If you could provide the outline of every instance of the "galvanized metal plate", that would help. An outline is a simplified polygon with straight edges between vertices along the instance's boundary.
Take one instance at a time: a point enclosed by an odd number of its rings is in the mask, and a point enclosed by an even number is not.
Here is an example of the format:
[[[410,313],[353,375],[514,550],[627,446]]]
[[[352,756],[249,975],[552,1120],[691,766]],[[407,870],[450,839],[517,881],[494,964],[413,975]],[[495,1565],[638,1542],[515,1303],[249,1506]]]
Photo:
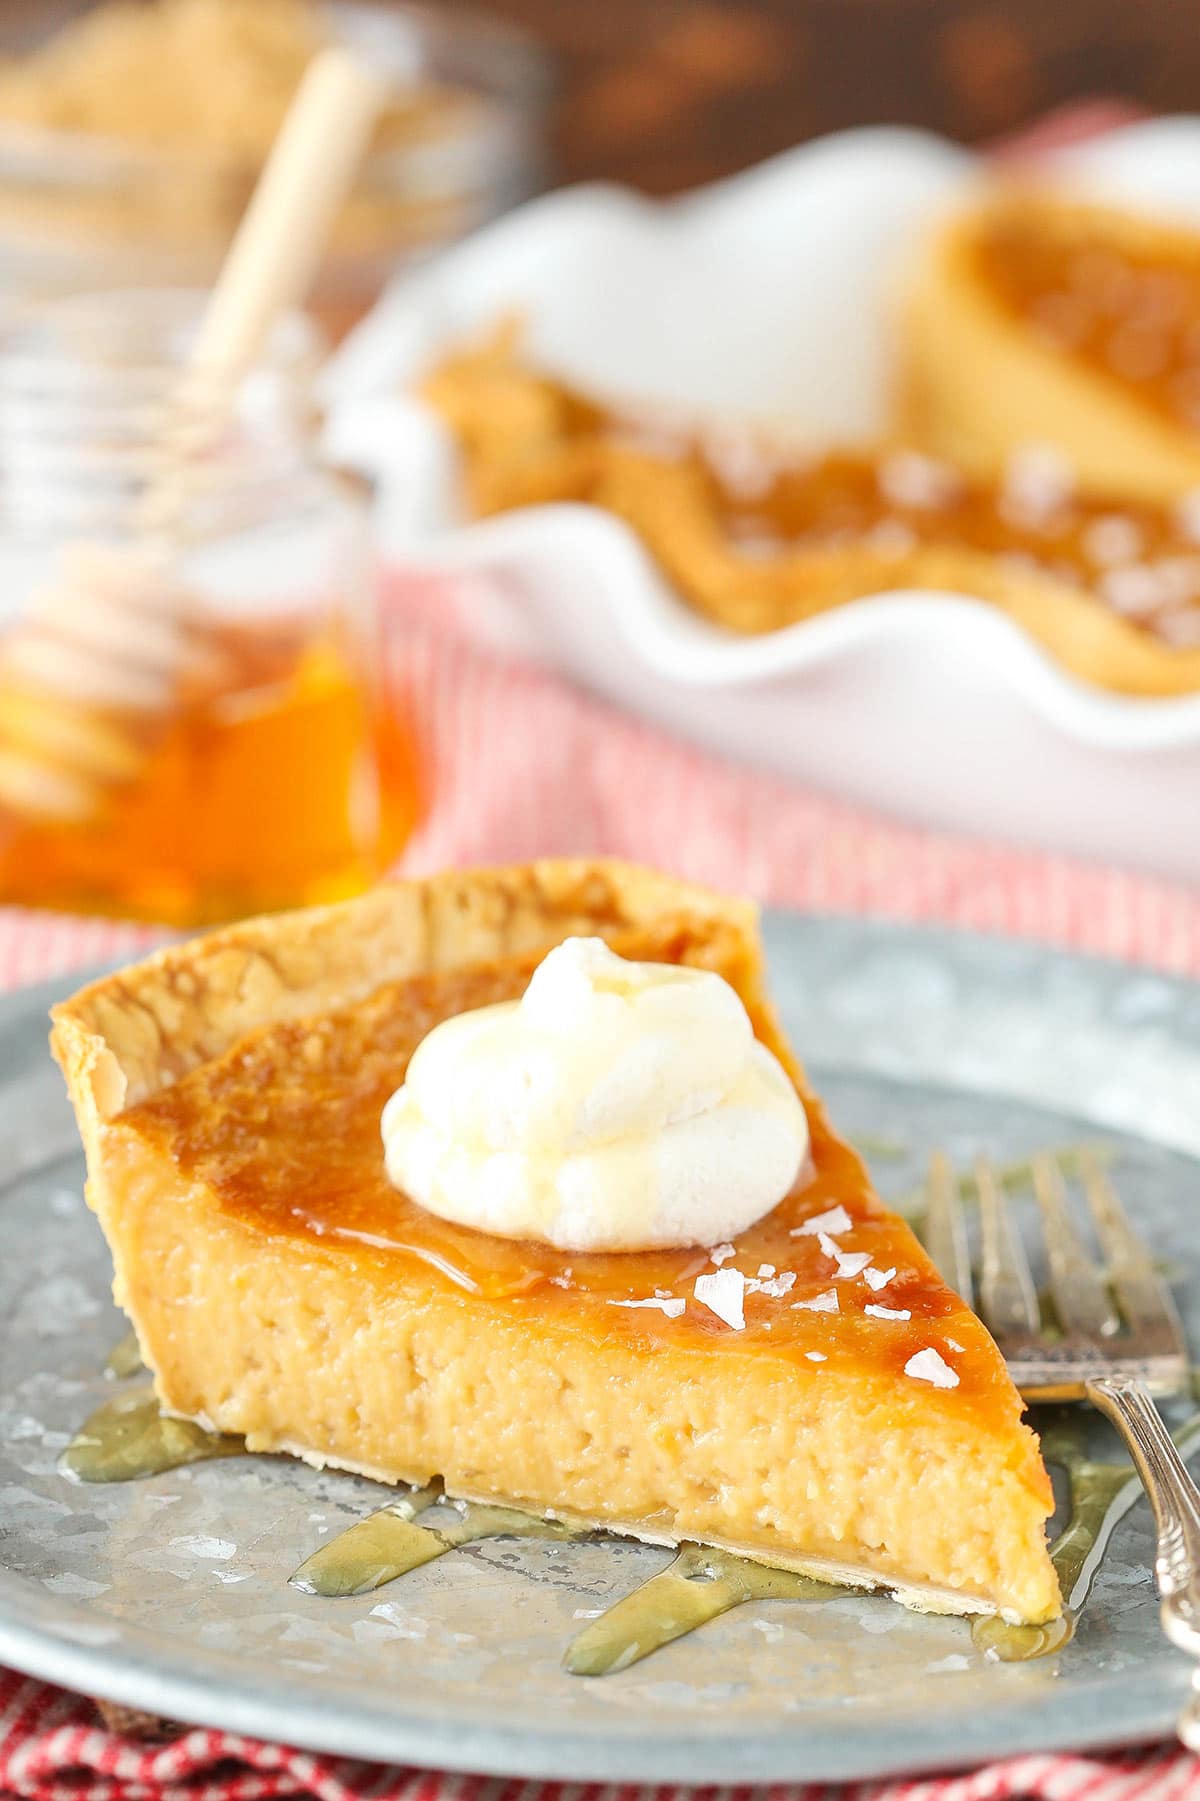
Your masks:
[[[178,1470],[132,1485],[83,1488],[59,1472],[58,1453],[87,1413],[111,1391],[101,1367],[123,1326],[109,1299],[107,1252],[81,1198],[82,1167],[57,1076],[45,1058],[46,989],[0,999],[0,1470],[0,1661],[148,1710],[317,1749],[383,1760],[529,1776],[686,1782],[859,1779],[977,1762],[998,1755],[1168,1736],[1191,1672],[1158,1632],[1148,1509],[1140,1502],[1117,1529],[1075,1641],[1052,1659],[999,1666],[976,1652],[964,1622],[916,1617],[881,1599],[750,1603],[623,1673],[592,1682],[565,1675],[559,1659],[582,1622],[666,1564],[668,1553],[617,1541],[563,1544],[494,1540],[457,1551],[366,1598],[323,1601],[288,1588],[285,1577],[314,1547],[384,1499],[378,1485],[277,1460],[240,1459]],[[1116,1145],[1121,1191],[1148,1238],[1185,1276],[1177,1292],[1200,1341],[1196,1203],[1200,1148],[1200,987],[1156,975],[1017,944],[874,924],[774,916],[767,929],[773,979],[786,1021],[844,1130],[867,1145],[883,1193],[911,1190],[934,1144],[966,1163],[979,1147],[1004,1161],[1044,1146],[1100,1136]]]

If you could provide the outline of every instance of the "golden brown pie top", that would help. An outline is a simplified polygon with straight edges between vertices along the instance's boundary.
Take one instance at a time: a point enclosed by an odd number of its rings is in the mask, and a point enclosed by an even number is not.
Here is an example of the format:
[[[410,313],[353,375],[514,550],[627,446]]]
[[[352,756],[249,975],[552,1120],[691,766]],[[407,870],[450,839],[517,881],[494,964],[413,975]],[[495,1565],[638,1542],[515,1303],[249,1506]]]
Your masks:
[[[722,626],[747,634],[777,630],[859,596],[901,587],[948,587],[990,595],[998,579],[1049,582],[1089,597],[1150,640],[1170,649],[1200,648],[1200,508],[1078,494],[1062,461],[1035,449],[1015,460],[1002,483],[982,481],[902,446],[863,446],[807,455],[748,430],[701,429],[605,408],[520,358],[510,329],[450,358],[427,381],[425,395],[458,436],[472,508],[482,515],[554,501],[585,501],[619,515],[634,529],[686,601]]]
[[[533,1331],[545,1324],[594,1336],[624,1334],[664,1350],[775,1353],[816,1376],[826,1364],[897,1378],[915,1353],[932,1346],[961,1377],[958,1388],[942,1392],[903,1378],[948,1407],[969,1396],[976,1421],[992,1410],[998,1427],[1015,1419],[1020,1407],[984,1328],[943,1283],[908,1228],[875,1200],[859,1157],[831,1133],[818,1102],[803,1089],[812,1133],[813,1168],[773,1212],[741,1236],[725,1264],[766,1285],[746,1294],[746,1329],[738,1333],[692,1297],[695,1277],[714,1268],[706,1249],[578,1256],[537,1244],[503,1240],[440,1220],[391,1187],[384,1172],[379,1115],[420,1039],[440,1020],[463,1010],[521,994],[539,957],[520,955],[389,983],[364,1000],[314,1017],[277,1022],[250,1033],[161,1092],[125,1110],[107,1128],[117,1141],[127,1132],[168,1152],[184,1176],[207,1184],[223,1214],[259,1235],[308,1241],[315,1255],[352,1257],[363,1279],[386,1285],[403,1277],[469,1292],[494,1307],[520,1311]],[[679,917],[614,930],[612,948],[632,958],[720,967],[738,986],[738,970],[723,944],[719,922]],[[875,1269],[896,1272],[878,1292],[859,1277],[841,1280],[817,1236],[792,1236],[793,1228],[840,1203],[854,1223],[836,1242],[843,1252],[869,1252]],[[791,1069],[793,1063],[764,1008],[746,993],[756,1031]],[[686,1298],[682,1316],[612,1304],[657,1296]],[[839,1312],[815,1312],[795,1305],[834,1289]],[[875,1318],[864,1310],[874,1304],[911,1314],[909,1319]]]
[[[1035,449],[1015,463],[1006,482],[998,486],[971,479],[944,464],[901,449],[884,454],[834,452],[805,468],[782,469],[762,497],[733,500],[715,476],[707,475],[714,509],[745,554],[761,556],[799,543],[829,549],[852,544],[865,546],[878,557],[899,562],[923,547],[954,545],[1003,559],[1010,569],[1039,573],[1090,593],[1137,626],[1174,645],[1200,645],[1200,531],[1185,530],[1186,518],[1168,509],[1132,500],[1098,501],[1076,494],[1050,458]]]
[[[1020,195],[992,210],[975,238],[977,270],[1005,307],[1053,347],[1136,394],[1137,398],[1188,431],[1200,431],[1200,235],[1148,222],[1098,206]]]

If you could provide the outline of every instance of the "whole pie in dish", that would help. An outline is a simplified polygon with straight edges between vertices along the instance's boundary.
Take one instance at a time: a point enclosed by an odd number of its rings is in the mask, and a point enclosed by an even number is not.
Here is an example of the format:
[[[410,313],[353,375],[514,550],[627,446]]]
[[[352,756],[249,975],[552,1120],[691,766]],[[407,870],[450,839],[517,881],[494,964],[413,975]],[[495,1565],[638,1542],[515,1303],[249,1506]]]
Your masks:
[[[916,441],[983,474],[996,474],[1012,451],[1033,440],[1061,447],[1084,487],[1161,500],[1200,486],[1200,233],[1059,193],[1006,189],[986,196],[935,234],[913,276],[902,319],[902,428]]]
[[[698,428],[605,408],[521,359],[511,331],[502,331],[448,359],[426,382],[425,395],[458,439],[469,503],[478,516],[549,502],[584,501],[613,513],[629,525],[685,603],[723,629],[751,635],[783,629],[864,597],[908,589],[961,594],[994,604],[1077,676],[1117,692],[1153,696],[1200,690],[1200,506],[1080,494],[1062,457],[1026,446],[992,482],[902,444],[856,446],[807,456],[748,430]]]
[[[857,1155],[833,1133],[782,1036],[766,996],[753,907],[625,864],[555,861],[384,887],[350,904],[246,923],[156,955],[88,988],[55,1010],[53,1037],[87,1147],[89,1197],[113,1250],[116,1296],[131,1318],[164,1407],[272,1450],[398,1482],[442,1477],[451,1496],[496,1499],[665,1544],[692,1538],[846,1583],[881,1586],[918,1608],[1046,1621],[1060,1606],[1043,1532],[1052,1493],[1019,1400],[986,1330],[940,1279],[908,1227],[881,1207]],[[541,959],[568,936],[598,936],[627,958],[715,969],[741,996],[757,1035],[793,1077],[808,1114],[812,1157],[781,1204],[729,1245],[585,1255],[493,1236],[434,1217],[386,1180],[379,1116],[417,1044],[440,1020],[521,993]],[[706,1303],[718,1270],[735,1302]]]

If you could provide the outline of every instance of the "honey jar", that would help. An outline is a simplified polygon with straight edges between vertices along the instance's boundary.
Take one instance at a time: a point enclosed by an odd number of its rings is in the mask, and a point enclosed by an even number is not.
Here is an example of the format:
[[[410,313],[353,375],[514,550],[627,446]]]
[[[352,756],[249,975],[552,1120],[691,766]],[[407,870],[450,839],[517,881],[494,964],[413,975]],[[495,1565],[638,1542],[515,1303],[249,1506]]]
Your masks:
[[[262,359],[216,404],[194,394],[181,432],[181,374],[203,297],[180,291],[149,290],[74,297],[12,322],[0,338],[0,875],[0,900],[193,926],[278,908],[337,900],[369,885],[396,855],[415,817],[416,795],[409,735],[386,705],[379,612],[373,592],[364,496],[322,462],[310,390],[320,344],[303,318],[283,320]],[[159,522],[147,517],[146,496],[164,492],[164,457],[175,502]]]

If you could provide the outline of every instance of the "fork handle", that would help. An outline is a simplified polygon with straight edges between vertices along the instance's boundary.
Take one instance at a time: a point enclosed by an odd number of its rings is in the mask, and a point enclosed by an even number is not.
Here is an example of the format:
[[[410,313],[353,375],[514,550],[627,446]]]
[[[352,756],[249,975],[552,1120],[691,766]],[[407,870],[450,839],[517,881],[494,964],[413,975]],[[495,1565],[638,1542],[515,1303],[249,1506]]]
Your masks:
[[[1086,1396],[1117,1428],[1125,1442],[1144,1485],[1153,1512],[1157,1533],[1155,1569],[1164,1632],[1173,1644],[1200,1660],[1200,1494],[1147,1389],[1141,1382],[1102,1377],[1086,1383]],[[1190,1750],[1200,1749],[1200,1673],[1196,1672],[1190,1701],[1179,1724],[1179,1735]]]

